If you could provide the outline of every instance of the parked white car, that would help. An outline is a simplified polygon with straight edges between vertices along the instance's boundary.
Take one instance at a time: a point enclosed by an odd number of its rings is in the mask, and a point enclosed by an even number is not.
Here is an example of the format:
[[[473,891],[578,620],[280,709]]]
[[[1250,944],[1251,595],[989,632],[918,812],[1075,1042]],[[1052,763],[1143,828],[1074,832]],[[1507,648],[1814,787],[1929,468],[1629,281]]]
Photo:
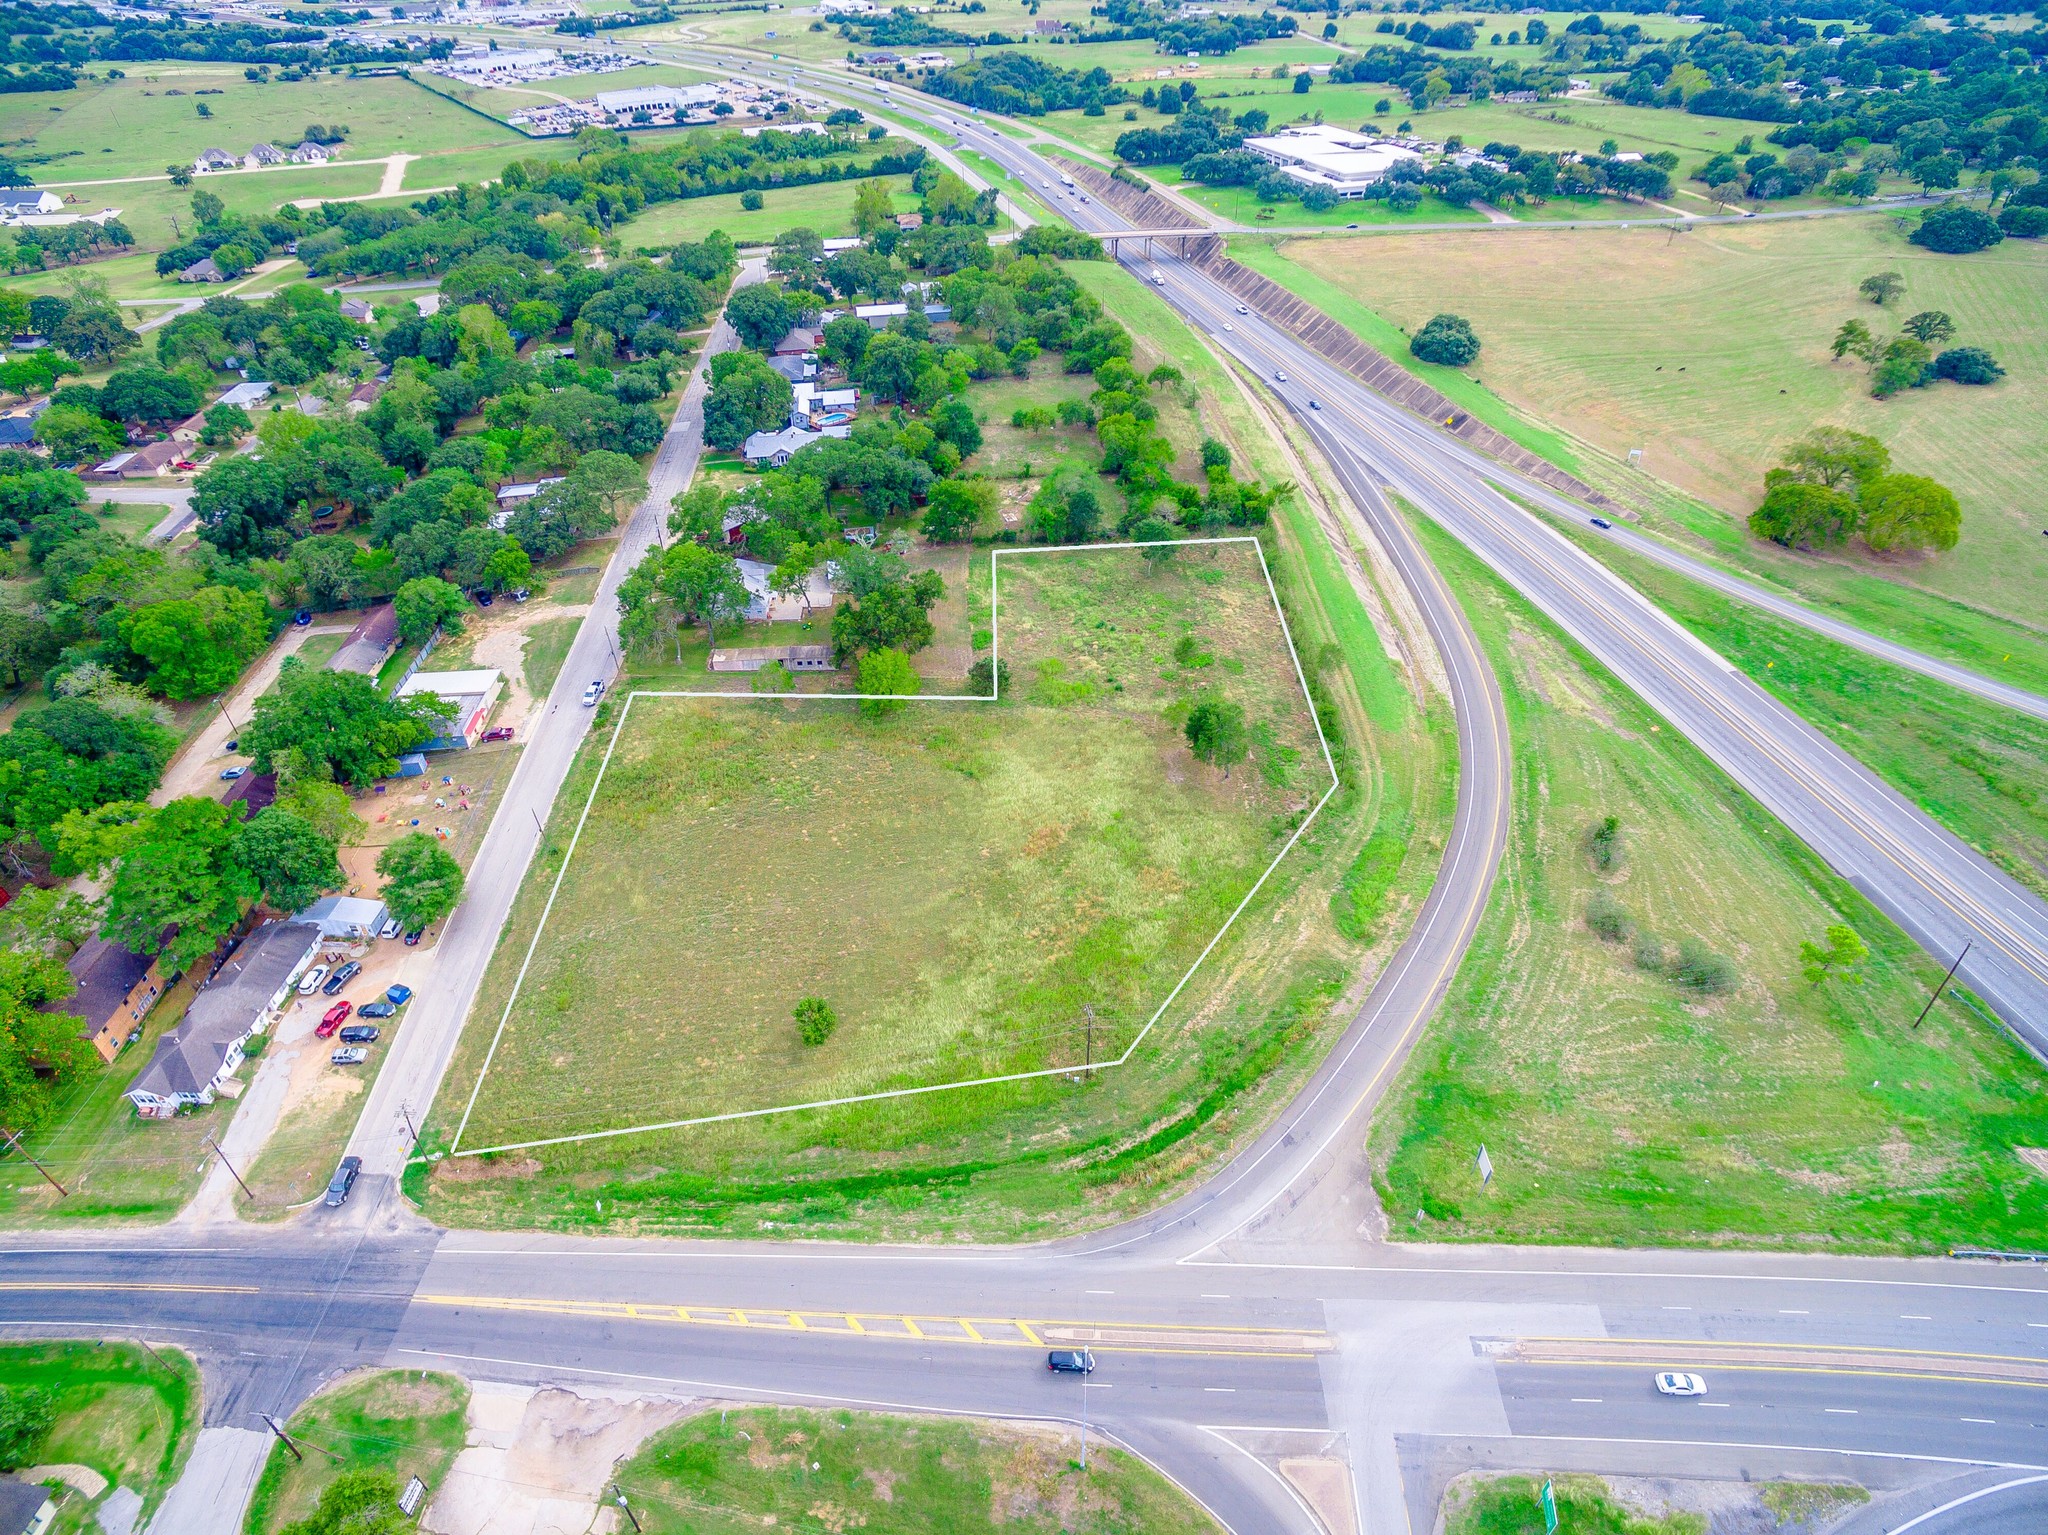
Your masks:
[[[316,965],[305,973],[296,989],[301,996],[308,996],[317,992],[329,973],[329,968],[325,965]]]

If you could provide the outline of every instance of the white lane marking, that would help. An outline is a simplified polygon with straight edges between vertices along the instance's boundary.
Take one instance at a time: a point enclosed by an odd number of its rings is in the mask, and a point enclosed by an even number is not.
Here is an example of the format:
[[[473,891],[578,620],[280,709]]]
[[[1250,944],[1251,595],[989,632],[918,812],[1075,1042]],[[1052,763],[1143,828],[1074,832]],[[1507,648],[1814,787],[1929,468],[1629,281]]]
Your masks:
[[[1693,1308],[1689,1306],[1679,1305],[1665,1305],[1660,1308],[1669,1311],[1691,1311]]]
[[[1084,1290],[1084,1294],[1093,1295],[1114,1295],[1116,1292],[1112,1290],[1092,1289]]]
[[[1726,1402],[1712,1402],[1702,1401],[1698,1405],[1703,1408],[1712,1408],[1723,1409],[1731,1407],[1733,1404]]]
[[[1985,1425],[1996,1425],[1996,1420],[1984,1418],[1968,1417],[1964,1417],[1959,1420],[1966,1423]]]
[[[1859,1410],[1853,1409],[1831,1408],[1823,1409],[1824,1413],[1838,1415],[1859,1415]]]
[[[1932,1320],[1931,1316],[1912,1314],[1902,1314],[1898,1319],[1905,1320]]]
[[[1206,1393],[1229,1394],[1235,1394],[1237,1388],[1212,1387],[1202,1388]]]
[[[1207,1292],[1203,1292],[1200,1298],[1219,1299],[1227,1299],[1232,1298],[1230,1295]]]
[[[1779,1314],[1784,1315],[1809,1315],[1810,1311],[1799,1309],[1780,1308]]]
[[[1896,1527],[1889,1535],[1905,1535],[1909,1531],[1952,1510],[1981,1498],[2017,1487],[2037,1484],[2048,1480],[2048,1475],[2015,1479],[1965,1494]]]
[[[1598,1404],[1602,1403],[1603,1399],[1595,1398],[1573,1398],[1569,1399],[1574,1403],[1583,1404]]]

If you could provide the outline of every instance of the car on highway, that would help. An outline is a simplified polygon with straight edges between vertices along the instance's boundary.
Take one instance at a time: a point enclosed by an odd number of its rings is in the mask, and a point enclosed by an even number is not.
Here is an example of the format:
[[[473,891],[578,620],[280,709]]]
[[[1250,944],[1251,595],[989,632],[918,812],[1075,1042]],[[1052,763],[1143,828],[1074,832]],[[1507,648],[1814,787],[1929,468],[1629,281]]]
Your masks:
[[[325,995],[336,995],[361,972],[361,964],[350,960],[334,970],[321,988]]]
[[[509,726],[499,726],[488,731],[480,738],[482,743],[490,743],[513,740],[515,734],[515,727]]]
[[[353,1009],[353,1004],[345,1000],[338,1002],[324,1014],[320,1024],[316,1028],[316,1037],[325,1038],[332,1037],[349,1016]]]
[[[583,693],[581,701],[583,707],[594,707],[601,697],[604,690],[604,683],[600,680],[595,680],[588,684]]]
[[[343,1028],[338,1037],[343,1044],[365,1044],[374,1043],[380,1038],[381,1030],[374,1026],[357,1024]]]
[[[404,1006],[414,994],[412,988],[402,984],[394,984],[385,991],[385,1000],[395,1006]]]
[[[1319,401],[1314,398],[1310,398],[1308,404],[1310,409],[1319,411],[1321,407]]]
[[[1605,519],[1596,516],[1590,519],[1592,526],[1605,530],[1611,530],[1612,524]]]
[[[389,1002],[376,1001],[362,1005],[357,1011],[357,1016],[365,1018],[388,1018],[394,1016],[399,1009]]]
[[[365,1063],[368,1057],[367,1050],[358,1046],[335,1049],[330,1056],[330,1064],[338,1066],[359,1065]]]
[[[328,967],[324,965],[314,965],[302,978],[297,988],[299,996],[309,996],[318,990],[328,974]]]
[[[1047,1358],[1047,1370],[1056,1373],[1072,1373],[1086,1375],[1094,1372],[1095,1362],[1089,1349],[1075,1350],[1051,1350]]]
[[[1234,329],[1233,325],[1229,322],[1223,322],[1222,329],[1226,332],[1232,332]]]
[[[1275,377],[1275,382],[1283,384],[1289,382],[1288,375],[1284,372],[1276,372]]]
[[[1697,1374],[1681,1372],[1661,1372],[1654,1377],[1656,1388],[1661,1395],[1685,1398],[1704,1397],[1707,1393],[1707,1385],[1703,1377]]]
[[[341,1207],[361,1172],[361,1157],[350,1155],[342,1159],[327,1189],[323,1202],[326,1207],[332,1208]]]
[[[1249,314],[1249,309],[1247,305],[1240,303],[1235,306],[1235,313],[1242,315]]]
[[[237,780],[247,772],[247,768],[242,766],[235,766],[222,770],[219,776],[224,781],[232,781]]]

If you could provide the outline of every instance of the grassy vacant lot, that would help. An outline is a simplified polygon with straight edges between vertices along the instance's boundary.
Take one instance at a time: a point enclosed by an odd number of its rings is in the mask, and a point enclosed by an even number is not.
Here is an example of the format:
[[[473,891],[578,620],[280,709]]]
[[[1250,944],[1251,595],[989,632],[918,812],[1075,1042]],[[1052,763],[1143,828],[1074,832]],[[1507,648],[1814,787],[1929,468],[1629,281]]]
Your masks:
[[[167,1219],[197,1190],[206,1153],[202,1143],[208,1133],[222,1131],[234,1105],[224,1102],[161,1122],[139,1120],[122,1094],[147,1063],[160,1036],[181,1020],[195,990],[190,977],[171,990],[146,1020],[141,1040],[127,1047],[110,1066],[90,1071],[71,1086],[46,1124],[25,1138],[26,1146],[70,1191],[64,1199],[19,1157],[0,1161],[0,1219],[12,1226],[43,1225],[83,1221]]]
[[[917,705],[874,723],[844,705],[640,700],[615,753],[464,1141],[475,1147],[1068,1065],[1122,1051],[1276,851],[1290,820],[1328,784],[1312,727],[1250,549],[1189,552],[1149,577],[1134,552],[1012,557],[1004,571],[1004,643],[1017,699],[1006,706]],[[1240,701],[1257,744],[1254,760],[1229,777],[1193,761],[1175,727],[1191,699],[1211,692]],[[789,1014],[803,996],[825,997],[841,1020],[828,1047],[805,1048]],[[700,892],[680,905],[656,892]]]
[[[1143,173],[1177,190],[1207,208],[1235,222],[1250,226],[1259,222],[1263,213],[1271,223],[1295,226],[1320,225],[1337,231],[1352,223],[1377,226],[1421,222],[1485,222],[1484,215],[1468,207],[1448,202],[1431,194],[1411,213],[1400,213],[1381,201],[1354,200],[1317,213],[1294,201],[1262,202],[1253,189],[1244,187],[1213,187],[1181,181],[1178,167],[1150,167]]]
[[[149,1351],[137,1345],[59,1342],[0,1345],[0,1386],[49,1392],[56,1417],[48,1438],[30,1451],[36,1465],[84,1464],[105,1477],[110,1485],[94,1506],[101,1506],[117,1486],[129,1489],[144,1500],[143,1524],[176,1478],[198,1426],[200,1383],[197,1369],[185,1354],[160,1347]],[[60,1529],[99,1528],[82,1510],[83,1495],[73,1490],[57,1519]]]
[[[1967,842],[2036,891],[2048,897],[2048,794],[2044,794],[2044,764],[2048,764],[2048,726],[1785,624],[1588,536],[1583,526],[1565,526],[1566,535],[1595,550],[1659,605]]]
[[[760,211],[741,209],[740,194],[723,194],[655,204],[618,228],[617,232],[629,250],[641,247],[668,247],[687,240],[700,240],[713,229],[722,229],[738,243],[766,243],[788,228],[808,226],[827,239],[852,235],[853,181],[766,190]],[[888,176],[898,212],[916,211],[920,201],[910,190],[909,176]]]
[[[286,1428],[308,1452],[302,1462],[295,1462],[281,1445],[274,1446],[253,1495],[243,1527],[244,1535],[267,1535],[312,1512],[322,1491],[338,1476],[355,1470],[384,1470],[402,1486],[415,1474],[436,1492],[465,1441],[468,1388],[457,1376],[421,1371],[386,1371],[348,1377],[306,1402],[291,1418]]]
[[[656,1437],[619,1468],[618,1480],[649,1535],[731,1535],[772,1525],[795,1529],[862,1530],[868,1535],[994,1535],[1114,1535],[1131,1530],[1153,1535],[1197,1535],[1217,1528],[1201,1509],[1142,1461],[1098,1444],[1090,1447],[1088,1472],[1078,1470],[1078,1438],[1060,1431],[976,1421],[901,1418],[796,1409],[746,1409],[695,1417]]]
[[[1916,947],[1759,807],[1447,538],[1425,526],[1424,539],[1492,656],[1518,749],[1513,828],[1490,908],[1444,1007],[1373,1126],[1375,1182],[1397,1237],[1586,1244],[1757,1244],[1861,1250],[1938,1251],[1954,1243],[2035,1246],[2048,1212],[2048,1182],[2020,1153],[2048,1143],[2044,1072],[1995,1023],[1960,1000],[1944,1000],[1917,1034],[1907,1029],[1938,974]],[[1596,894],[1618,902],[1669,958],[1689,938],[1734,961],[1741,983],[1728,995],[1707,996],[1634,962],[1632,942],[1604,943],[1584,923]],[[1832,922],[1852,925],[1872,951],[1860,985],[1803,979],[1798,946]],[[1626,856],[1603,874],[1589,854],[1588,833],[1606,815],[1620,818]],[[1497,1172],[1480,1190],[1471,1161],[1484,1143]]]
[[[1476,369],[1503,398],[1615,457],[1641,446],[1647,471],[1735,517],[1747,516],[1783,446],[1819,423],[1871,432],[1890,446],[1897,469],[1931,475],[1956,489],[1965,510],[1964,540],[1949,556],[1878,563],[1866,556],[1839,561],[2036,624],[2048,563],[2035,490],[2048,472],[2048,439],[2037,428],[2048,409],[2048,247],[2017,239],[1970,257],[1939,256],[1908,244],[1890,219],[1876,216],[1700,228],[1683,235],[1657,230],[1418,236],[1401,244],[1332,240],[1290,244],[1287,256],[1408,330],[1444,309],[1470,317],[1486,345]],[[1988,389],[1942,385],[1873,401],[1862,364],[1830,361],[1828,341],[1843,320],[1860,317],[1882,331],[1919,309],[1944,309],[1958,324],[1957,344],[1986,345],[2002,360],[2009,376]],[[1860,277],[1891,268],[1904,274],[1908,290],[1893,312],[1880,312],[1855,294]],[[1602,301],[1589,307],[1570,296],[1598,292]]]

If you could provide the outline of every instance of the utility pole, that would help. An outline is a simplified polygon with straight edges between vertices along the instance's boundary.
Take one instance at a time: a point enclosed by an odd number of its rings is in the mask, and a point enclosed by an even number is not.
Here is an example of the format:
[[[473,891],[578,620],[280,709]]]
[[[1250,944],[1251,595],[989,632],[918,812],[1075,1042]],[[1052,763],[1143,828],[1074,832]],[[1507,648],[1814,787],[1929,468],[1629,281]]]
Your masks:
[[[635,1513],[630,1507],[627,1497],[615,1480],[612,1485],[612,1489],[616,1497],[617,1506],[624,1511],[637,1535],[641,1532],[642,1527]]]
[[[1963,949],[1935,989],[1929,1000],[1912,1026],[1914,1030],[1918,1029],[1945,989],[1974,944],[1974,939],[1967,941]]]
[[[303,1462],[304,1456],[296,1444],[272,1415],[262,1412],[262,1416],[278,1440],[282,1442],[297,1462]]]
[[[225,708],[217,697],[216,705],[223,719],[227,724],[230,730],[239,734],[239,730]]]
[[[211,1134],[205,1138],[205,1145],[213,1150],[223,1166],[225,1166],[242,1190],[246,1198],[253,1201],[253,1193],[227,1158]]]
[[[45,1168],[43,1164],[26,1151],[20,1142],[18,1133],[10,1130],[0,1130],[0,1135],[4,1135],[9,1145],[34,1166],[44,1179],[57,1189],[61,1197],[68,1197],[68,1190]]]
[[[410,1117],[409,1105],[402,1105],[400,1110],[401,1116],[406,1126],[411,1141],[417,1143],[420,1137],[416,1127]]]
[[[1086,1016],[1086,1023],[1084,1069],[1092,1069],[1092,1039],[1095,1022],[1095,1015],[1092,1005],[1084,1005],[1084,1012]]]

